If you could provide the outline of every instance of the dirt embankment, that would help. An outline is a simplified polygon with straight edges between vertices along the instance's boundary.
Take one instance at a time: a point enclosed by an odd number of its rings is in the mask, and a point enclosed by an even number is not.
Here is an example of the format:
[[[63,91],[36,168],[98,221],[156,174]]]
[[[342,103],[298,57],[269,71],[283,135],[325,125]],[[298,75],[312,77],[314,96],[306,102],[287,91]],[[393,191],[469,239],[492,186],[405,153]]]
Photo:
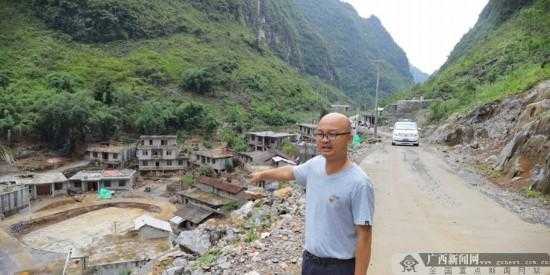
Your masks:
[[[10,232],[16,236],[21,236],[39,228],[78,216],[89,212],[109,207],[126,208],[137,208],[152,212],[158,213],[161,211],[161,207],[151,204],[142,203],[136,202],[108,202],[110,203],[105,203],[81,207],[59,212],[54,214],[16,223],[10,226]]]
[[[550,81],[544,81],[533,88],[521,94],[486,104],[463,116],[451,118],[429,134],[429,140],[435,143],[452,146],[452,152],[459,156],[457,161],[473,163],[492,177],[496,183],[506,187],[511,187],[517,190],[525,187],[539,191],[545,194],[550,194]]]

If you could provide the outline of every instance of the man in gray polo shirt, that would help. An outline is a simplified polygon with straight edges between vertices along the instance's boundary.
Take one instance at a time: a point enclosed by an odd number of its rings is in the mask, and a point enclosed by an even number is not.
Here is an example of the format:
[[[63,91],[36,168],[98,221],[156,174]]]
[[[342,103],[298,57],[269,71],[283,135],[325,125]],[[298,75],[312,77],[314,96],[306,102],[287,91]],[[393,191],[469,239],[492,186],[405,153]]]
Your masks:
[[[362,275],[366,274],[370,260],[372,235],[372,219],[374,212],[374,191],[370,178],[354,163],[348,158],[348,146],[352,140],[350,120],[345,115],[337,113],[331,113],[324,116],[319,122],[316,134],[317,149],[321,154],[298,166],[292,167],[283,167],[259,172],[251,174],[253,183],[263,180],[295,180],[306,187],[305,248],[302,265],[302,274],[351,274]]]

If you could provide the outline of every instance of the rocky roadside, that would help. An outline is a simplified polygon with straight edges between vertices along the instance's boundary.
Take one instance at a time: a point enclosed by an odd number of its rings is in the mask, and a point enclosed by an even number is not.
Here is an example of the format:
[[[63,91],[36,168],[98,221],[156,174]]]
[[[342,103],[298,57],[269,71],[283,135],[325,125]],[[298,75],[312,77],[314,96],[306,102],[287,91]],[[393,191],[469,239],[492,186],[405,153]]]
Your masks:
[[[299,274],[301,270],[301,266],[304,237],[304,220],[305,200],[304,191],[300,186],[290,185],[276,191],[265,198],[259,200],[248,202],[239,209],[232,212],[230,216],[221,220],[212,219],[202,224],[193,230],[181,232],[175,241],[176,247],[175,251],[166,255],[160,259],[156,270],[161,270],[162,275],[183,274]],[[367,155],[368,144],[363,144],[351,151],[351,158],[357,163]]]
[[[182,251],[166,257],[171,263],[166,264],[163,274],[298,274],[301,264],[301,255],[303,248],[304,210],[305,199],[299,187],[287,187],[277,191],[270,197],[245,204],[223,221],[212,219],[193,230],[182,232],[175,241]]]
[[[544,81],[530,90],[518,95],[486,104],[465,115],[453,117],[438,127],[427,131],[427,139],[436,145],[437,150],[458,173],[483,193],[503,206],[515,212],[523,219],[532,223],[540,223],[550,226],[550,196],[541,194],[550,190],[550,81]]]

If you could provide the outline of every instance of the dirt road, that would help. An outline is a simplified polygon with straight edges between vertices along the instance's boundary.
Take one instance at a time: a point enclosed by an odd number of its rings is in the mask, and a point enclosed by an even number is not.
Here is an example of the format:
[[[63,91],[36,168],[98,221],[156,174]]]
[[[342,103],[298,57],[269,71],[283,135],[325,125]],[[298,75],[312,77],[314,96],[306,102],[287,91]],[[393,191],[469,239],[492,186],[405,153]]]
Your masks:
[[[457,174],[445,161],[421,146],[417,147],[393,146],[387,141],[372,146],[368,155],[360,164],[374,182],[376,198],[376,207],[374,223],[374,251],[369,274],[392,274],[391,266],[396,264],[392,258],[395,254],[413,252],[550,252],[550,228],[541,224],[526,223],[515,214],[481,193]]]

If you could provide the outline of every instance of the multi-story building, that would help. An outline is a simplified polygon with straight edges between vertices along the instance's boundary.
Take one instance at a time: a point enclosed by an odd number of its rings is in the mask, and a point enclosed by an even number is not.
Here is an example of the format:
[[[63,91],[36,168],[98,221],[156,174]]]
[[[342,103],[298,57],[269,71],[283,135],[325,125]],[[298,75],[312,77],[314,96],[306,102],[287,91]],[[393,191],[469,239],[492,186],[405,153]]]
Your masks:
[[[139,169],[141,171],[177,171],[188,167],[188,158],[182,153],[177,144],[176,135],[145,135],[140,137],[137,146],[137,154]]]
[[[277,132],[269,131],[263,131],[261,132],[249,132],[245,135],[247,135],[248,145],[250,151],[266,151],[270,149],[275,149],[283,144],[285,140],[291,141],[295,139],[296,135],[288,133]]]
[[[310,143],[315,143],[315,132],[317,128],[317,124],[305,123],[301,123],[299,124],[298,124],[300,136],[300,140],[303,141]]]
[[[233,155],[230,151],[223,148],[218,148],[220,149],[201,150],[193,152],[191,162],[195,165],[204,167],[208,167],[214,170],[218,173],[226,171],[233,168]]]
[[[348,115],[351,111],[351,109],[350,105],[344,104],[334,104],[330,106],[332,112],[336,112]]]
[[[92,145],[87,148],[86,155],[88,159],[104,164],[109,168],[121,168],[126,167],[127,163],[135,157],[135,145],[127,144],[102,143]]]

